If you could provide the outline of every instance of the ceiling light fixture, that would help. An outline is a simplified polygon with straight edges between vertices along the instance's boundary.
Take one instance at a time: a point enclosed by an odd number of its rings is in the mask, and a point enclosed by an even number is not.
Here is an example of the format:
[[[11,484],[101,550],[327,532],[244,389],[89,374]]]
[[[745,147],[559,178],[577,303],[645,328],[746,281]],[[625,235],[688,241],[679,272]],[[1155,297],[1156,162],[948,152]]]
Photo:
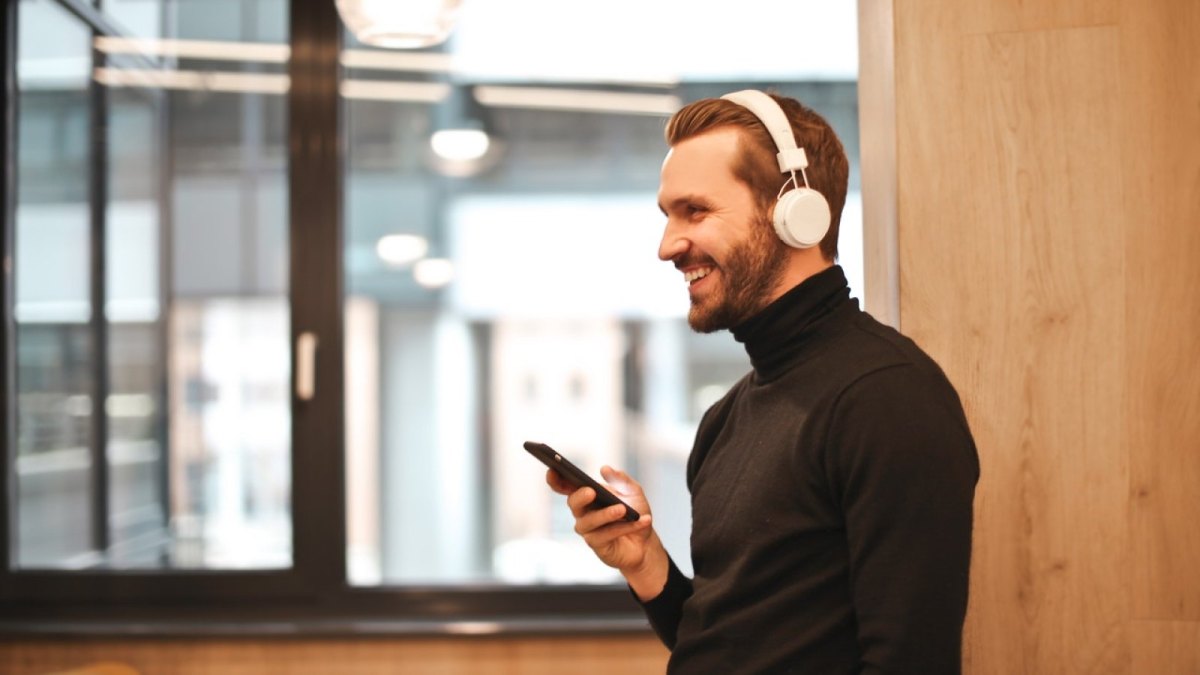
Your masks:
[[[358,40],[364,44],[379,47],[399,49],[416,49],[437,46],[448,38],[457,18],[461,0],[336,0],[336,6],[343,21]]]
[[[491,144],[490,136],[481,128],[456,128],[454,129],[441,129],[434,132],[430,139],[431,148],[438,157],[451,162],[473,162],[482,158],[487,152]]]
[[[475,175],[495,165],[503,149],[503,144],[494,133],[488,111],[478,104],[469,87],[455,86],[447,97],[431,111],[432,132],[429,139],[430,157],[434,169],[444,175],[454,177],[467,177]]]

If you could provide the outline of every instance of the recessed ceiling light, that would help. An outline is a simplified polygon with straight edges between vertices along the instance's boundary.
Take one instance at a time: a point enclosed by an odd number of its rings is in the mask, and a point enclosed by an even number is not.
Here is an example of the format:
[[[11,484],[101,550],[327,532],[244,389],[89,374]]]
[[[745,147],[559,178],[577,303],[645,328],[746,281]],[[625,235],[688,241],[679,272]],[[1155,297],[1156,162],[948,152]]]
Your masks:
[[[453,264],[450,260],[443,258],[427,258],[419,261],[415,264],[413,270],[414,278],[419,285],[431,289],[441,288],[451,282],[454,276],[454,269]]]
[[[380,259],[389,265],[398,267],[410,264],[422,258],[427,254],[429,247],[428,241],[423,237],[411,234],[391,234],[380,238],[376,246],[376,251]]]

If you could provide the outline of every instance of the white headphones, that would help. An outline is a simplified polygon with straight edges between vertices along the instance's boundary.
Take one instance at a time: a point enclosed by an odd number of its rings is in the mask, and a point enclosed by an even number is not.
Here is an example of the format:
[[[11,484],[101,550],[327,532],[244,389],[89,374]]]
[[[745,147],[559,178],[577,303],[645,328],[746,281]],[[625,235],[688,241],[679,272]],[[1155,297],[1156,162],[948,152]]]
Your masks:
[[[805,170],[808,165],[805,150],[797,146],[789,121],[777,102],[764,92],[756,90],[741,90],[720,97],[743,106],[756,115],[770,134],[778,151],[777,158],[781,172],[790,175],[781,188],[774,210],[773,224],[777,234],[787,245],[798,248],[810,248],[820,243],[828,231],[831,221],[831,213],[826,199],[820,192],[809,187]],[[795,176],[799,169],[804,185],[800,185]],[[789,183],[795,187],[785,193]]]

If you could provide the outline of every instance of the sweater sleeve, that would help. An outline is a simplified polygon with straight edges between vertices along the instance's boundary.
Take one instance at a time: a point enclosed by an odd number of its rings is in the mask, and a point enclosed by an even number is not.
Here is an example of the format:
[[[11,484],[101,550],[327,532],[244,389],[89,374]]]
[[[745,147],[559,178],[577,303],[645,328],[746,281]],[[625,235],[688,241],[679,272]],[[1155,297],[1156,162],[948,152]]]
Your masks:
[[[692,595],[692,582],[678,568],[673,560],[669,559],[668,579],[661,593],[650,601],[640,602],[655,633],[668,649],[673,649],[676,643],[678,629],[682,616],[683,603]]]
[[[961,669],[961,638],[967,603],[974,491],[979,472],[978,457],[959,400],[948,382],[912,364],[884,369],[864,377],[843,393],[830,422],[828,467],[844,513],[849,552],[851,590],[864,673],[958,673]]]

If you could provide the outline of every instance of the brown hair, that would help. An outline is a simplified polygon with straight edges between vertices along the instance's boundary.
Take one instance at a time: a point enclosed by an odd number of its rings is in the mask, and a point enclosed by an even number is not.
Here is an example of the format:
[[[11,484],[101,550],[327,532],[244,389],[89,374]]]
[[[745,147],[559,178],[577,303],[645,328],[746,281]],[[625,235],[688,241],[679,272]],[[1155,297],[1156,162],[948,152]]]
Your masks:
[[[751,189],[765,214],[774,203],[786,178],[780,172],[775,157],[777,150],[773,140],[765,127],[754,113],[739,104],[721,98],[707,98],[690,103],[674,114],[668,122],[665,132],[666,142],[672,146],[682,141],[719,127],[733,126],[743,130],[741,146],[744,152],[732,168],[734,175]],[[831,213],[830,229],[819,245],[823,255],[830,262],[836,259],[840,220],[847,193],[849,166],[843,146],[834,131],[825,119],[796,100],[767,92],[780,106],[791,123],[798,147],[804,147],[809,163],[806,173],[810,187],[822,193],[828,201]]]

